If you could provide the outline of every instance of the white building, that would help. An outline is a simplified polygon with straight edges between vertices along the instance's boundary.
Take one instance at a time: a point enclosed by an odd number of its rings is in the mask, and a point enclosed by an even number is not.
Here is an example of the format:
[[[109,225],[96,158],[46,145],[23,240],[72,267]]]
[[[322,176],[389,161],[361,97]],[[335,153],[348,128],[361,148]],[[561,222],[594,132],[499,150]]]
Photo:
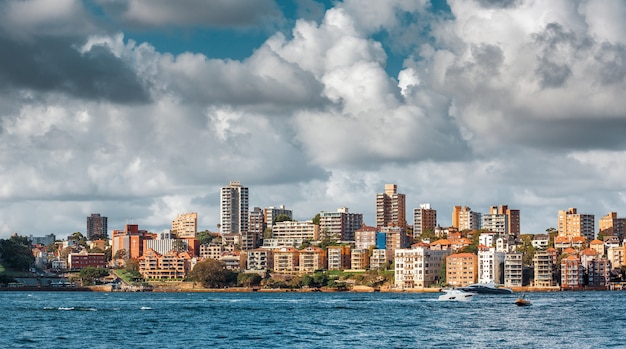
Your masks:
[[[243,233],[248,231],[248,213],[249,205],[248,188],[241,185],[239,181],[231,181],[228,186],[221,188],[220,195],[220,226],[221,232],[226,234],[233,233]]]
[[[285,221],[281,222],[277,222],[273,227],[272,232],[272,238],[264,239],[263,243],[263,247],[268,248],[274,248],[294,246],[299,246],[305,241],[315,241],[319,240],[319,226],[312,223],[312,221]]]
[[[520,252],[510,252],[505,254],[504,267],[504,285],[508,287],[521,287],[523,282],[523,254]]]
[[[445,264],[445,257],[450,254],[450,250],[432,250],[427,247],[420,246],[409,249],[399,249],[395,250],[394,286],[397,288],[407,289],[416,288],[422,288],[431,286],[438,281],[439,272],[443,264]]]
[[[363,214],[357,213],[350,213],[348,208],[340,208],[335,212],[320,212],[320,234],[328,234],[331,239],[343,241],[354,241],[355,237],[354,232],[362,227],[363,221]]]
[[[503,284],[504,272],[504,266],[505,254],[504,252],[496,251],[496,248],[490,247],[492,248],[481,248],[478,252],[478,283],[485,283],[494,282],[497,284]]]

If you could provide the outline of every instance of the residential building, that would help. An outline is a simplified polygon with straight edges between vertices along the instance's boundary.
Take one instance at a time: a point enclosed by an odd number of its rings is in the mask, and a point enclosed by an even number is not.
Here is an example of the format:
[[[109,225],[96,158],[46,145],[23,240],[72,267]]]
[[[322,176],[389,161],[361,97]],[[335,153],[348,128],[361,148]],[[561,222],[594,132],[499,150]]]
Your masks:
[[[351,263],[350,265],[351,257],[351,252],[350,246],[346,245],[342,245],[338,246],[327,246],[327,259],[328,263],[327,270],[342,270],[351,269]]]
[[[372,246],[376,246],[376,242],[377,230],[375,227],[367,226],[364,223],[361,228],[355,230],[355,248],[357,249],[368,250]]]
[[[184,239],[176,239],[172,234],[168,232],[157,234],[156,239],[153,239],[144,241],[145,246],[143,250],[151,249],[158,253],[162,255],[167,253],[175,249],[179,250],[178,252],[189,251],[189,244],[188,240]]]
[[[138,225],[136,224],[126,224],[124,231],[113,230],[112,235],[112,255],[115,256],[119,250],[125,250],[125,258],[138,258],[143,255],[144,249],[145,241],[156,238],[156,234],[149,233],[145,230],[139,230]]]
[[[446,256],[446,283],[453,287],[461,287],[476,283],[478,275],[478,256],[472,253],[459,253]]]
[[[187,213],[179,214],[176,219],[172,221],[172,226],[171,231],[177,238],[184,239],[193,239],[197,237],[197,223],[198,217],[197,213],[193,212],[194,213]]]
[[[482,228],[491,231],[511,237],[519,238],[520,230],[520,211],[515,209],[509,209],[507,205],[502,205],[498,206],[491,206],[490,209],[489,214],[482,215]]]
[[[238,251],[230,251],[223,253],[219,260],[223,262],[226,269],[228,270],[239,271],[245,268],[246,264],[246,259],[247,253],[242,253]]]
[[[370,261],[369,250],[365,249],[353,249],[351,252],[351,257],[350,262],[351,266],[351,270],[364,270],[370,268]]]
[[[264,271],[273,269],[273,255],[272,250],[266,249],[259,248],[252,250],[248,251],[247,262],[247,270],[252,270],[257,271],[262,270]]]
[[[480,245],[478,252],[478,283],[488,283],[493,282],[497,284],[503,284],[504,280],[504,262],[505,256],[504,252],[498,251],[493,247],[487,247]]]
[[[589,243],[589,248],[593,249],[597,254],[600,257],[605,255],[605,245],[603,241],[596,239]]]
[[[386,266],[391,260],[388,251],[384,249],[379,249],[377,248],[372,250],[372,253],[369,260],[370,268],[372,270],[378,270]]]
[[[546,250],[547,251],[536,251],[533,258],[534,270],[534,287],[549,287],[556,286],[555,277],[555,258],[554,254],[550,251]]]
[[[191,269],[191,256],[186,252],[179,253],[175,251],[171,251],[165,254],[161,254],[148,248],[142,256],[138,258],[139,264],[139,272],[145,279],[181,279],[185,278]]]
[[[96,238],[104,238],[108,237],[108,218],[97,213],[95,213],[90,215],[90,216],[86,218],[86,236],[87,240],[92,240]]]
[[[549,235],[547,234],[536,234],[535,236],[534,234],[532,241],[532,245],[535,249],[539,249],[544,250],[548,248],[549,244]]]
[[[357,213],[350,213],[347,207],[337,209],[337,212],[320,212],[320,234],[324,237],[328,236],[331,240],[340,241],[354,241],[355,237],[354,232],[362,227],[363,223],[363,214]]]
[[[595,220],[593,214],[582,214],[578,213],[576,208],[570,208],[567,210],[560,210],[558,213],[558,236],[577,237],[585,237],[588,241],[592,241],[595,236]]]
[[[106,259],[104,253],[88,253],[86,249],[83,249],[81,252],[68,254],[68,264],[69,269],[75,270],[79,270],[88,267],[102,268],[106,268],[107,264]]]
[[[607,254],[606,252],[607,258],[611,264],[614,268],[618,268],[624,265],[625,265],[624,260],[625,252],[624,254],[625,247],[611,247],[607,249]]]
[[[288,219],[293,219],[293,215],[292,210],[286,209],[284,205],[277,207],[269,207],[264,209],[265,220],[267,227],[272,227],[276,222],[276,218],[279,216],[286,216],[290,218]]]
[[[410,246],[410,240],[403,227],[392,227],[380,227],[380,233],[384,234],[385,240],[385,245],[384,247],[387,251],[389,261],[393,258],[396,249],[402,249],[406,248]]]
[[[626,218],[618,218],[616,212],[610,212],[604,216],[599,219],[599,235],[606,236],[617,236],[621,242],[626,236],[624,233]]]
[[[397,184],[385,184],[385,193],[376,193],[376,224],[377,228],[388,226],[406,227],[406,196],[397,192]]]
[[[272,238],[265,238],[262,245],[267,248],[276,248],[290,246],[299,246],[306,241],[318,241],[320,237],[319,229],[319,225],[313,224],[313,221],[284,221],[275,223],[272,230]]]
[[[293,274],[298,272],[299,264],[299,250],[292,247],[283,247],[273,251],[274,267],[273,271],[276,273]]]
[[[523,254],[520,252],[505,252],[504,267],[504,285],[508,287],[519,287],[523,286]]]
[[[248,231],[243,233],[242,234],[241,248],[246,251],[254,249],[260,246],[265,230],[267,227],[264,211],[260,207],[255,207],[249,214],[249,218]]]
[[[413,239],[419,239],[423,232],[429,230],[434,231],[437,226],[437,211],[431,208],[431,206],[428,202],[420,205],[420,207],[414,209],[413,234]]]
[[[233,245],[216,244],[210,243],[212,244],[204,244],[200,245],[199,250],[199,257],[202,259],[211,259],[220,260],[223,254],[227,252],[232,252],[235,250]]]
[[[222,233],[243,233],[248,231],[248,221],[249,197],[248,188],[241,185],[240,181],[231,181],[228,186],[221,188],[220,195],[220,227]]]
[[[322,270],[326,268],[327,264],[327,257],[326,250],[318,247],[312,246],[311,246],[299,251],[299,273],[312,273],[318,270]]]
[[[395,261],[394,274],[394,284],[396,288],[409,289],[430,287],[439,281],[439,272],[445,261],[446,256],[451,252],[444,250],[433,250],[424,246],[416,246],[409,249],[396,249],[394,257]]]
[[[584,269],[580,260],[578,256],[574,255],[570,255],[562,259],[561,264],[561,286],[563,289],[570,288],[576,288],[580,287],[584,285]]]
[[[52,244],[56,241],[56,237],[55,234],[49,234],[42,237],[36,237],[32,235],[29,236],[29,240],[30,240],[32,245],[40,245],[47,246]]]
[[[588,277],[588,285],[590,286],[601,287],[609,285],[612,266],[611,262],[606,258],[599,258],[591,261],[587,267]]]
[[[452,226],[456,228],[460,231],[467,230],[476,230],[481,228],[481,214],[478,212],[473,212],[470,207],[464,206],[454,206],[452,214]]]

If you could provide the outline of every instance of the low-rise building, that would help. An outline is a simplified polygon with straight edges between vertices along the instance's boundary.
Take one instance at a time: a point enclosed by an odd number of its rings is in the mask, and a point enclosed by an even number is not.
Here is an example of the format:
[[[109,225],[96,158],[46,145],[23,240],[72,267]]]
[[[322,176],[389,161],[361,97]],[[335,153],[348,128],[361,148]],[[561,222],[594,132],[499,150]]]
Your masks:
[[[87,267],[106,268],[107,264],[106,259],[104,253],[88,253],[87,250],[82,250],[81,252],[75,253],[70,253],[68,256],[68,265],[69,269],[78,270]]]
[[[519,287],[523,286],[523,254],[520,252],[509,252],[505,254],[504,265],[504,285],[508,287]]]
[[[346,245],[340,246],[328,246],[327,251],[327,259],[328,263],[327,270],[343,270],[351,268],[350,261],[351,259],[350,246]]]
[[[191,257],[188,252],[181,252],[171,251],[164,254],[160,254],[153,250],[149,249],[144,252],[143,256],[138,258],[139,264],[139,272],[145,279],[181,279],[185,278],[191,269]]]
[[[289,274],[293,274],[298,272],[299,262],[299,250],[292,247],[283,247],[273,251],[274,267],[274,272],[279,273]]]
[[[370,268],[369,249],[353,249],[351,252],[351,270],[364,270]]]
[[[321,248],[311,246],[299,251],[299,273],[312,273],[318,270],[322,270],[326,268],[327,264],[327,258],[326,251]]]
[[[453,254],[446,257],[446,281],[448,285],[455,287],[461,287],[476,283],[478,275],[478,259],[477,255],[470,253],[456,253],[458,254]]]
[[[561,260],[561,287],[565,289],[566,288],[578,288],[584,285],[584,269],[580,260],[577,255],[570,255]]]
[[[407,249],[395,249],[395,255],[394,284],[396,288],[408,289],[415,288],[423,288],[431,286],[439,281],[439,272],[445,262],[445,257],[450,254],[450,250],[431,250],[430,248],[421,246]]]
[[[247,269],[256,271],[271,270],[273,267],[273,257],[272,250],[258,248],[253,250],[248,251],[247,265]]]
[[[536,252],[533,258],[534,270],[534,287],[549,287],[556,286],[555,277],[554,257],[552,252],[545,250],[547,251],[536,251]]]

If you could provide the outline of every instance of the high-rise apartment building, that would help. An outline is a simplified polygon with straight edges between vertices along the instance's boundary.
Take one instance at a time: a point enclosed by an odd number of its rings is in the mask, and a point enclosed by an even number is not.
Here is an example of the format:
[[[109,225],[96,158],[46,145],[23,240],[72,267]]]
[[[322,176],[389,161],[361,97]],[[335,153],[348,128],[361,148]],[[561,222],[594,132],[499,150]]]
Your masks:
[[[507,205],[502,205],[498,206],[491,206],[489,214],[482,214],[482,223],[481,228],[501,234],[505,234],[509,236],[518,237],[520,233],[520,211],[509,209]]]
[[[267,226],[266,224],[264,210],[256,206],[249,214],[249,220],[248,229],[246,233],[242,233],[242,241],[241,246],[243,250],[251,250],[256,248],[260,246],[262,237]]]
[[[86,226],[86,234],[87,240],[92,240],[95,238],[106,238],[108,235],[108,218],[100,215],[101,214],[91,214],[91,216],[87,217]]]
[[[395,226],[406,228],[406,196],[397,192],[397,185],[393,184],[385,184],[385,193],[377,193],[376,198],[376,227]]]
[[[618,218],[616,212],[609,212],[608,214],[600,218],[599,223],[599,234],[602,234],[604,236],[617,236],[621,242],[625,237],[624,233],[626,218]]]
[[[363,214],[357,213],[350,213],[348,208],[340,208],[335,212],[320,212],[320,233],[324,239],[326,233],[331,239],[345,241],[354,241],[355,237],[354,232],[362,227],[363,223]]]
[[[172,225],[171,232],[176,235],[177,238],[182,239],[191,239],[196,238],[197,234],[197,222],[198,216],[195,212],[193,213],[187,213],[179,214],[176,219],[172,221]]]
[[[560,210],[558,213],[558,236],[569,237],[569,238],[576,237],[585,237],[588,242],[593,241],[595,234],[595,218],[593,214],[578,214],[576,208],[570,208],[567,210]]]
[[[265,220],[267,227],[272,227],[276,222],[276,218],[280,216],[287,216],[291,219],[293,219],[293,215],[292,210],[286,209],[284,205],[277,207],[268,207],[264,209]]]
[[[249,203],[248,188],[241,185],[239,181],[231,181],[228,186],[221,188],[220,197],[220,221],[221,233],[226,234],[235,233],[240,234],[248,231],[248,211]]]
[[[430,204],[426,203],[425,204],[421,204],[419,208],[415,208],[414,211],[413,238],[419,238],[424,231],[429,230],[433,231],[437,225],[437,211],[431,208]]]
[[[460,231],[467,230],[476,230],[481,228],[481,214],[478,212],[473,212],[470,207],[464,206],[454,206],[452,214],[452,226],[456,228]]]

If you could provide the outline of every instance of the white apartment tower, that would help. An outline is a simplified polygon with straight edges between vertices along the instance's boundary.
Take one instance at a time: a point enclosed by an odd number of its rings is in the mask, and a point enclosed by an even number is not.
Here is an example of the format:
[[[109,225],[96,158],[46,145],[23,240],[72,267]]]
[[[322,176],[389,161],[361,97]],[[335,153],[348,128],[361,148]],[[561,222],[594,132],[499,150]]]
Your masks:
[[[241,185],[239,181],[231,181],[228,186],[221,188],[220,197],[220,216],[221,232],[224,234],[236,233],[238,234],[247,232],[248,228],[248,209],[249,203],[248,188]]]

